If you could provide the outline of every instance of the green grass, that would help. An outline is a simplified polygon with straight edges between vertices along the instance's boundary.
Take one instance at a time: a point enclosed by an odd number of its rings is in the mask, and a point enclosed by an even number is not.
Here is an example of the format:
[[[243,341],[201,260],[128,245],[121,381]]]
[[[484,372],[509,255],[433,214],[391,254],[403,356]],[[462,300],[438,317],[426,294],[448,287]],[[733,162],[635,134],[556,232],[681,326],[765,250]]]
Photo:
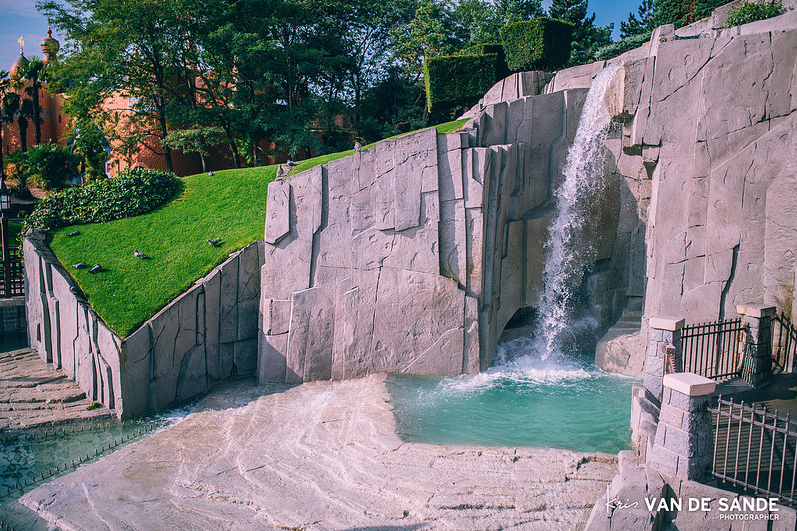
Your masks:
[[[62,228],[54,233],[50,247],[73,276],[96,311],[110,328],[121,337],[125,337],[224,260],[228,255],[263,237],[267,186],[276,176],[276,166],[218,171],[212,176],[201,174],[182,179],[184,189],[181,195],[166,205],[148,214],[104,223],[79,226],[80,236],[68,237],[75,227]],[[91,275],[87,269],[72,269],[71,264],[83,262],[91,266],[98,262],[108,271]],[[134,248],[150,256],[150,260],[140,260],[133,256]],[[222,239],[220,246],[214,248],[207,243],[207,239]]]
[[[148,214],[99,224],[80,225],[80,236],[68,237],[77,227],[65,227],[54,232],[50,246],[60,261],[73,276],[97,313],[112,330],[121,337],[125,337],[226,259],[228,255],[263,237],[268,183],[276,177],[276,166],[218,171],[212,176],[200,174],[181,179],[183,190],[176,199]],[[308,159],[295,168],[296,173],[352,154],[353,150]],[[71,265],[80,262],[93,266],[96,262],[108,270],[99,274],[90,274],[87,269],[73,269]],[[438,132],[447,133],[459,130],[466,120],[459,120],[436,126]],[[138,250],[149,256],[149,261],[134,258],[133,250]],[[221,245],[215,249],[207,243],[207,239],[222,239]]]

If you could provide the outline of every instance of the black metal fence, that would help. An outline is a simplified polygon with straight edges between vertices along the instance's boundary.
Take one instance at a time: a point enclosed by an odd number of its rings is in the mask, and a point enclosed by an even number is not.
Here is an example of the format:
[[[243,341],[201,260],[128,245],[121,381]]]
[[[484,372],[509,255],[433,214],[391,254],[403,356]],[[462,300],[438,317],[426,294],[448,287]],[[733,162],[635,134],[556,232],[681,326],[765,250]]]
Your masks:
[[[716,380],[722,380],[737,377],[741,374],[741,350],[740,343],[745,340],[744,328],[741,318],[685,326],[681,332],[683,365],[682,370],[686,372],[692,372]]]
[[[21,249],[18,247],[9,247],[9,253],[0,260],[0,290],[0,298],[6,298],[24,295],[24,266]]]
[[[795,372],[795,359],[797,356],[797,330],[789,317],[779,313],[772,320],[772,349],[773,371],[783,373],[791,373]]]
[[[767,494],[779,497],[780,502],[795,506],[795,481],[797,474],[797,425],[788,415],[784,416],[751,406],[724,399],[719,395],[717,407],[708,409],[713,413],[714,435],[714,450],[712,475],[723,483],[753,494]]]
[[[24,266],[21,249],[18,247],[9,247],[8,255],[3,257],[0,261],[2,265],[0,268],[0,298],[5,298],[24,295]]]

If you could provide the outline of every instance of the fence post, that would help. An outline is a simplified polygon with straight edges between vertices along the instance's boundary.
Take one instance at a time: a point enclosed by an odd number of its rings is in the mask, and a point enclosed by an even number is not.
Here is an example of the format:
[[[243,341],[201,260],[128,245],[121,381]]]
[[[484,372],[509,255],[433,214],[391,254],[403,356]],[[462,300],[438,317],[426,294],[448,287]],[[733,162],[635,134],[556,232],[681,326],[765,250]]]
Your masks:
[[[737,312],[742,316],[742,320],[745,330],[745,338],[742,348],[742,378],[752,386],[758,388],[768,385],[771,381],[772,369],[772,319],[777,309],[773,306],[758,304],[737,305]]]
[[[675,363],[674,372],[679,372],[682,368],[682,353],[681,330],[684,325],[684,319],[668,317],[658,317],[649,319],[650,335],[645,364],[644,385],[654,396],[661,400],[662,396],[662,380],[664,376],[668,352],[674,357]]]
[[[649,462],[662,474],[671,478],[686,480],[702,480],[709,472],[713,457],[713,435],[711,414],[708,408],[717,383],[712,380],[693,373],[666,374],[663,379],[664,390],[660,415],[654,444],[650,452]]]

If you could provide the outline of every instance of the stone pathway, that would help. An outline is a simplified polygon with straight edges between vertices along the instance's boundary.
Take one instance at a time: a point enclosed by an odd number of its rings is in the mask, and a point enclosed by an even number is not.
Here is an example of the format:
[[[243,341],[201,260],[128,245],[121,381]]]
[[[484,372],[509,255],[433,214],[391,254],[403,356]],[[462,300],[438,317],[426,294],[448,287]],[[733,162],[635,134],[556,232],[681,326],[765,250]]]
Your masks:
[[[51,368],[29,349],[0,353],[0,432],[49,424],[55,424],[77,420],[93,419],[110,416],[109,410],[104,407],[89,411],[85,408],[92,402],[81,389],[60,370]]]

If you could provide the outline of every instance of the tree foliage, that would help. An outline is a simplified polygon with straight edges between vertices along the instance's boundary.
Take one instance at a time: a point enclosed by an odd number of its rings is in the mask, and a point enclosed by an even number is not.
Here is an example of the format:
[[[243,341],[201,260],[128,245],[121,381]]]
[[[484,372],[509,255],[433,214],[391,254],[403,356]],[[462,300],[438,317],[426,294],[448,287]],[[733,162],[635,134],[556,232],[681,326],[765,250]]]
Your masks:
[[[653,22],[654,6],[654,0],[643,0],[637,10],[637,16],[633,13],[629,13],[627,20],[621,23],[620,35],[622,39],[648,33],[654,28]]]

